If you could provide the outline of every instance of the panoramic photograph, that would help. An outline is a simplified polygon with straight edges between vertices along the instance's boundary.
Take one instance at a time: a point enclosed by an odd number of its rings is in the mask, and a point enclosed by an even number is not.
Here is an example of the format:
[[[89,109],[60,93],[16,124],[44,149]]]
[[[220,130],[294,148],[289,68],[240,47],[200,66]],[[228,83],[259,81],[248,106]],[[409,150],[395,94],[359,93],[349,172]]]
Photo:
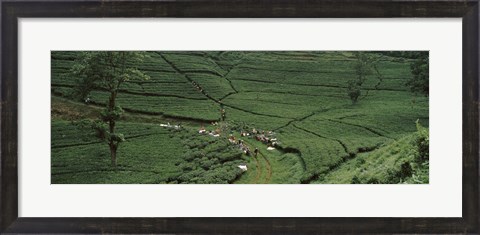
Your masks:
[[[429,184],[429,51],[51,51],[51,184]]]

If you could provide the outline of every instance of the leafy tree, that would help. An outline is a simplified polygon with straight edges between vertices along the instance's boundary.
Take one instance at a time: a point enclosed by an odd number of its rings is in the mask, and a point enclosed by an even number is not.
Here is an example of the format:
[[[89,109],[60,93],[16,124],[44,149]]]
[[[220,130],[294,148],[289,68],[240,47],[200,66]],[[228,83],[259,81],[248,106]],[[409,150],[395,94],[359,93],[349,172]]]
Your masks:
[[[406,84],[410,89],[413,93],[419,93],[428,96],[429,94],[429,51],[421,51],[419,52],[412,52],[412,54],[415,58],[410,65],[411,72],[413,76],[408,80]]]
[[[356,103],[358,99],[361,94],[360,86],[358,82],[354,80],[350,80],[349,82],[348,80],[347,92],[348,90],[348,95],[352,101],[352,103]]]
[[[375,56],[364,52],[354,52],[354,57],[355,55],[356,60],[353,67],[356,75],[353,79],[349,80],[347,84],[347,93],[350,98],[355,105],[359,98],[362,93],[361,88],[364,83],[369,75],[371,75],[375,73],[379,81],[375,86],[376,89],[380,84],[383,78],[378,70],[377,65],[378,61]],[[368,90],[365,96],[365,98],[368,94]]]
[[[104,90],[109,92],[109,98],[106,104],[105,110],[101,114],[101,120],[93,123],[92,128],[96,130],[97,137],[106,141],[110,148],[111,160],[112,166],[116,166],[117,152],[119,144],[125,140],[124,135],[115,131],[116,122],[121,116],[123,112],[122,108],[117,103],[117,98],[120,87],[124,82],[132,80],[145,80],[149,79],[148,75],[141,72],[135,65],[143,61],[146,55],[144,52],[108,51],[93,51],[91,52],[81,52],[76,60],[72,70],[73,74],[79,76],[77,87],[77,92],[82,98],[86,98],[92,90],[97,89]]]

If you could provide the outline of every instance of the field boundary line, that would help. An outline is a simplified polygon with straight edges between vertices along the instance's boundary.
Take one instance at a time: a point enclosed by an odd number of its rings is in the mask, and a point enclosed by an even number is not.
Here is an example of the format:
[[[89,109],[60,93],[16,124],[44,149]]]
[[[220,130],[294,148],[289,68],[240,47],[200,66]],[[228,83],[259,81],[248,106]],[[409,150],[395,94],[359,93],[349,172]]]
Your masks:
[[[327,139],[335,141],[340,144],[343,148],[345,152],[347,155],[350,154],[347,147],[346,146],[343,142],[337,139],[329,137],[323,136],[315,132],[308,130],[305,129],[301,127],[296,126],[298,125],[293,124],[294,127],[298,129],[306,132],[312,134],[321,138]]]
[[[141,96],[164,97],[173,97],[182,99],[199,100],[209,100],[207,99],[202,97],[202,98],[189,97],[172,94],[156,93],[146,92],[142,92],[130,91],[126,89],[118,89],[119,92],[125,94],[137,95]],[[75,85],[65,84],[53,84],[50,86],[54,87],[58,87],[75,88]],[[108,90],[99,88],[96,88],[92,90],[95,91],[100,91],[105,92]],[[137,84],[140,85],[144,90],[143,85]]]
[[[248,79],[243,78],[239,79],[235,79],[233,80],[246,81],[271,84],[284,85],[302,86],[313,87],[324,87],[340,89],[347,89],[347,87],[345,86],[336,85],[320,84],[314,84],[294,83],[289,83],[270,81],[265,81],[253,79]],[[375,88],[363,87],[362,90],[371,91],[383,91],[402,92],[410,92],[407,90],[402,90],[385,88],[377,89]]]
[[[51,149],[57,149],[73,147],[90,145],[97,144],[101,144],[105,142],[101,141],[97,141],[93,142],[93,141],[91,142],[82,143],[76,144],[69,144],[61,145],[51,146]],[[133,139],[148,136],[154,135],[158,135],[167,134],[165,133],[151,133],[149,134],[143,134],[139,135],[125,136],[126,141],[130,140],[128,139]]]
[[[377,131],[371,128],[364,126],[356,124],[349,123],[334,119],[325,119],[325,120],[333,122],[335,122],[347,125],[354,126],[361,128],[362,128],[369,131],[370,132],[382,137],[390,139],[395,139],[384,135]]]

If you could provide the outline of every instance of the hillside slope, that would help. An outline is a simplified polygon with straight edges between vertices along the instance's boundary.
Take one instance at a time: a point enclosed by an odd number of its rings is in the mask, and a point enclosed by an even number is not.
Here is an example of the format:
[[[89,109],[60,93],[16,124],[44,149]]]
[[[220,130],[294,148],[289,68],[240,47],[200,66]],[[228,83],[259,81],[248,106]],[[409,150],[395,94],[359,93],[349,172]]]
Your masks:
[[[390,163],[401,158],[406,152],[387,154],[390,150],[384,149],[387,144],[398,143],[402,149],[407,149],[408,141],[402,139],[416,131],[415,121],[419,120],[422,125],[428,127],[428,98],[413,95],[404,84],[411,78],[409,60],[374,54],[379,59],[378,68],[384,78],[380,81],[373,75],[368,75],[358,103],[353,104],[347,94],[347,83],[355,74],[354,67],[355,59],[350,52],[262,52],[246,51],[220,52],[212,51],[180,52],[170,51],[165,52],[146,52],[149,56],[143,63],[134,65],[151,77],[148,81],[133,81],[125,83],[119,92],[118,103],[128,113],[122,122],[133,129],[149,125],[160,133],[127,142],[121,146],[119,164],[130,164],[127,169],[138,169],[132,159],[141,159],[148,164],[141,164],[150,170],[150,175],[127,176],[137,180],[118,180],[113,176],[96,181],[86,180],[76,167],[94,172],[112,171],[107,164],[99,163],[108,161],[106,146],[101,144],[82,145],[81,133],[72,136],[66,148],[62,135],[54,134],[78,130],[69,121],[77,121],[84,118],[94,119],[94,112],[88,116],[72,115],[67,104],[51,112],[56,118],[52,119],[52,182],[73,183],[116,182],[165,183],[169,182],[200,183],[212,182],[229,183],[344,183],[352,181],[351,171],[362,181],[365,171],[352,171],[358,158],[366,161],[357,167],[372,169],[367,172],[386,171],[399,166]],[[222,107],[226,113],[225,123],[229,126],[228,133],[223,133],[222,138],[227,138],[229,134],[237,135],[243,130],[255,129],[273,133],[280,146],[274,151],[268,151],[267,146],[250,139],[244,139],[253,147],[259,148],[262,155],[257,158],[242,156],[223,161],[220,156],[212,155],[215,150],[187,146],[185,139],[192,142],[205,141],[204,136],[198,135],[198,129],[203,126],[210,130],[217,129],[210,123],[220,121]],[[103,89],[97,89],[90,94],[88,105],[72,95],[76,85],[77,78],[71,75],[70,71],[79,52],[52,52],[52,103],[67,100],[76,105],[99,110],[107,101],[108,95]],[[183,125],[183,131],[164,134],[158,126],[169,122]],[[209,176],[221,168],[228,174],[235,172],[228,179]],[[247,164],[252,169],[244,173],[238,172],[234,166],[241,163]],[[197,151],[207,157],[190,158],[184,156]],[[236,151],[225,148],[224,154],[236,155]],[[95,163],[87,159],[87,153],[94,154]],[[206,167],[207,160],[212,160],[211,166]],[[77,159],[69,164],[62,164],[73,159]],[[215,140],[213,144],[220,144],[221,140]],[[169,147],[159,148],[167,143]],[[377,162],[373,158],[384,159]],[[384,169],[380,165],[389,166]]]

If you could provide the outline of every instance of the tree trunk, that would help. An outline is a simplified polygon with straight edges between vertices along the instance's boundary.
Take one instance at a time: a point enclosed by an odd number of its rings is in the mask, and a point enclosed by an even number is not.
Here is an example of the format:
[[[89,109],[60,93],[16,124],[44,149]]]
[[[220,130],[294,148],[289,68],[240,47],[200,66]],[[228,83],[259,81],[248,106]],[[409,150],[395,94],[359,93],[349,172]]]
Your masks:
[[[116,159],[117,145],[114,140],[110,137],[109,144],[111,155],[111,163],[113,167],[116,167]],[[116,91],[112,91],[110,95],[108,109],[111,114],[114,111],[115,107]],[[115,119],[111,117],[109,119],[109,129],[110,135],[116,134],[115,133]]]
[[[110,145],[111,159],[111,165],[114,167],[116,167],[116,151],[117,147],[116,144],[111,141],[110,140],[109,147]]]

